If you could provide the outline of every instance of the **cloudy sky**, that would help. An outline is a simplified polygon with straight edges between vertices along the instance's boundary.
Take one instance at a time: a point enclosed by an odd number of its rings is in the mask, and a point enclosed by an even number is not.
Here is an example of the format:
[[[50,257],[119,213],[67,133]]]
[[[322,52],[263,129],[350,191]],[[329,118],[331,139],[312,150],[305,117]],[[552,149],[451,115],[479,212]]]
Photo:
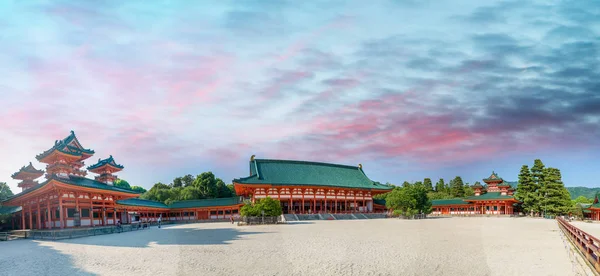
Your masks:
[[[600,5],[591,1],[315,1],[156,1],[4,1],[0,3],[0,181],[7,181],[15,192],[20,191],[10,175],[29,162],[43,168],[34,157],[74,130],[83,145],[97,152],[86,165],[112,154],[126,169],[118,175],[133,184],[148,188],[157,181],[168,183],[176,176],[212,171],[227,182],[248,174],[248,160],[253,153],[257,158],[310,160],[354,165],[361,164],[372,180],[396,183],[460,175],[471,184],[495,171],[507,180],[516,180],[520,166],[540,157],[547,165],[560,168],[567,186],[600,186],[595,174],[600,167]]]

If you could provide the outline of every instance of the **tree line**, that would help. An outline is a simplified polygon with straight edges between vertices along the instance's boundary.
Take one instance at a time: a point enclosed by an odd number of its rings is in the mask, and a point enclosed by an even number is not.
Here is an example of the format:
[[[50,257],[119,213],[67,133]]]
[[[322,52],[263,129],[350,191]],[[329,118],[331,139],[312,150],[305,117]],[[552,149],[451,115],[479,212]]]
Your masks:
[[[175,178],[170,184],[166,184],[159,182],[153,185],[151,189],[141,195],[141,198],[151,200],[158,201],[169,204],[175,201],[200,199],[221,198],[235,196],[235,192],[232,184],[226,185],[220,178],[216,178],[212,172],[204,172],[194,177],[189,174],[184,176]]]

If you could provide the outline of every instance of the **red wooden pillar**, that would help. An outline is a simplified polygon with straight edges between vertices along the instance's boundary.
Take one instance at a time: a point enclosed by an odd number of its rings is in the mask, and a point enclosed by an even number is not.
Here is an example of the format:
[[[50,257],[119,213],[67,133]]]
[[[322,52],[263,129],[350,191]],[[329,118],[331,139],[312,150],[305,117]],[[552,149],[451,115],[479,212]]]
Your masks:
[[[305,190],[306,189],[301,189],[302,197],[302,201],[301,214],[304,214],[305,202],[304,198]]]
[[[93,201],[92,197],[93,199],[93,197],[91,193],[89,194],[88,195],[88,196],[90,200],[90,219],[91,217],[90,222],[92,227],[96,226],[95,225],[94,220]]]
[[[314,213],[316,213],[316,191],[317,193],[316,189],[313,189],[313,204],[314,202],[313,209],[314,207],[313,212]]]
[[[33,230],[34,229],[33,226],[33,212],[31,204],[31,202],[29,202],[29,229]]]
[[[354,205],[353,212],[357,212],[358,210],[357,202],[356,197],[356,191],[353,192]]]
[[[22,228],[20,229],[24,230],[26,229],[25,220],[25,205],[23,205],[22,204],[21,209],[22,207],[21,212]]]
[[[59,210],[59,214],[60,228],[63,229],[64,229],[65,225],[65,221],[66,221],[63,210],[63,201],[62,192],[60,191],[58,191]]]
[[[52,223],[52,218],[50,206],[50,199],[48,196],[47,201],[47,225],[48,229],[51,229],[53,227]]]
[[[42,212],[40,212],[40,199],[38,198],[36,198],[38,210],[37,213],[38,227],[36,228],[41,230],[43,228],[42,225]]]

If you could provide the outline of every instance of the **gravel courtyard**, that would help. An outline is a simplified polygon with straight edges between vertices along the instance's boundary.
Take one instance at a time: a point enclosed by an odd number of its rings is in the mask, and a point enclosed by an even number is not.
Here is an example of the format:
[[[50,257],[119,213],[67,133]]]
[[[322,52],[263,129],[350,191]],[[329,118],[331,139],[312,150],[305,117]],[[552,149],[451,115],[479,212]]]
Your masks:
[[[395,219],[340,221],[311,221],[282,225],[237,227],[227,223],[213,223],[178,225],[139,231],[59,241],[39,241],[25,240],[0,242],[0,275],[255,275],[508,275],[574,275],[574,270],[555,220],[517,218],[431,218],[433,219],[408,221]]]

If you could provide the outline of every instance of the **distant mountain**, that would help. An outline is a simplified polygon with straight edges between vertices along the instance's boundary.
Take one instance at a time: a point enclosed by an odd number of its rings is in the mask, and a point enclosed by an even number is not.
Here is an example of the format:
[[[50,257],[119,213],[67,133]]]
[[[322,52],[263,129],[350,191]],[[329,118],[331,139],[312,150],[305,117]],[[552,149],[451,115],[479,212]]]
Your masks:
[[[584,196],[587,198],[593,199],[598,191],[599,193],[600,191],[600,187],[593,188],[583,187],[566,187],[570,194],[572,199],[574,199],[580,196]]]

